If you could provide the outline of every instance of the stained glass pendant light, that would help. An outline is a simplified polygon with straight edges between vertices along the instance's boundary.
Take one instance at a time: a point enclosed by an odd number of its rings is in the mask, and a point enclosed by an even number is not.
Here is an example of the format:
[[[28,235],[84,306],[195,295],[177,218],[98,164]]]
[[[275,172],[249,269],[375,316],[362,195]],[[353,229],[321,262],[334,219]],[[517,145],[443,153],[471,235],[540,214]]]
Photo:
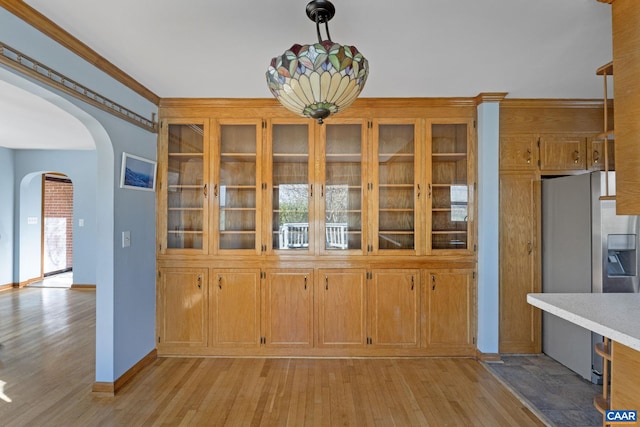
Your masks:
[[[335,14],[335,8],[329,0],[314,0],[306,5],[306,14],[316,25],[318,43],[307,45],[295,44],[283,54],[272,59],[266,75],[269,88],[277,100],[286,108],[298,115],[315,119],[321,124],[325,118],[346,108],[357,98],[365,84],[369,72],[368,62],[355,46],[341,45],[332,41],[330,37],[328,23]],[[325,24],[327,40],[321,40],[320,24]]]

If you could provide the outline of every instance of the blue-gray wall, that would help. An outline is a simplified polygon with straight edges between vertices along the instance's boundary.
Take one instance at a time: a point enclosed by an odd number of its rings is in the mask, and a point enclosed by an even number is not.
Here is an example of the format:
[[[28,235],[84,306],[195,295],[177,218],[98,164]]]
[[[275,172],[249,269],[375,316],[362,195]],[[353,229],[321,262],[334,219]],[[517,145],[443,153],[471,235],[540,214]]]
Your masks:
[[[13,272],[14,254],[13,256],[14,236],[14,151],[6,148],[0,147],[0,186],[0,286],[14,284]]]
[[[15,268],[19,277],[15,278],[16,283],[40,276],[41,224],[41,174],[47,172],[58,172],[66,174],[73,183],[73,221],[73,282],[79,284],[96,284],[96,208],[97,164],[96,151],[28,150],[15,150],[15,168],[16,192],[19,202],[16,207],[15,215],[17,229],[15,234],[19,249]],[[29,216],[38,217],[37,225],[26,223]],[[78,219],[84,219],[84,227],[78,227]]]
[[[96,147],[95,160],[91,165],[96,171],[96,183],[93,192],[95,207],[96,346],[96,382],[113,382],[155,348],[155,193],[119,189],[120,161],[123,151],[155,160],[157,136],[70,96],[32,80],[18,76],[16,72],[0,65],[0,78],[47,99],[82,122],[92,136]],[[156,106],[37,31],[0,7],[0,40],[16,49],[124,106],[146,117],[158,111]],[[121,231],[131,231],[131,247],[121,248]],[[23,177],[15,177],[11,192],[21,182]],[[54,166],[45,168],[52,171],[58,168]]]

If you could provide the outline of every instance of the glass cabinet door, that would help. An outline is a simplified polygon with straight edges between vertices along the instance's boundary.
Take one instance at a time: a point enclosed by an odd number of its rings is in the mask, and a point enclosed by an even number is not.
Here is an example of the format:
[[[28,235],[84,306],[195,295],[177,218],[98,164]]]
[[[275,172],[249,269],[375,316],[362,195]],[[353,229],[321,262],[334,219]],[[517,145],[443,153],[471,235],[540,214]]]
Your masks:
[[[341,251],[354,250],[361,252],[363,248],[363,223],[367,224],[363,217],[363,179],[366,175],[363,169],[363,159],[366,153],[363,153],[364,125],[359,122],[354,124],[327,124],[323,125],[324,137],[324,179],[320,189],[320,197],[323,202],[324,212],[321,249],[325,253],[337,253]]]
[[[230,250],[259,250],[259,234],[258,207],[260,203],[260,193],[257,186],[257,179],[260,175],[260,162],[258,157],[260,136],[259,131],[260,127],[259,123],[241,124],[223,124],[219,125],[218,166],[216,171],[217,177],[217,182],[214,186],[214,194],[217,202],[218,228],[217,249],[221,251]]]
[[[428,190],[431,197],[431,250],[469,250],[469,200],[470,196],[469,155],[468,149],[469,145],[468,123],[456,123],[452,124],[431,124],[431,177]]]
[[[375,125],[374,144],[378,146],[375,161],[377,165],[377,173],[374,177],[373,189],[377,189],[377,205],[374,209],[377,214],[377,221],[372,221],[377,238],[375,249],[379,251],[396,251],[403,250],[416,251],[416,207],[416,197],[419,197],[416,170],[416,131],[414,122],[406,124],[379,124]]]
[[[205,253],[207,249],[207,186],[205,159],[205,141],[206,127],[203,123],[195,124],[182,124],[170,123],[163,128],[166,133],[162,133],[161,156],[167,158],[165,176],[166,184],[162,191],[161,198],[166,198],[161,205],[166,209],[166,247],[167,251],[178,250],[187,250]]]
[[[310,183],[310,172],[314,172],[310,166],[310,140],[309,124],[272,124],[271,130],[270,147],[267,151],[271,153],[271,173],[267,183],[271,188],[271,215],[270,238],[271,250],[285,250],[291,252],[309,252],[313,247],[313,229],[310,217],[310,206],[312,199],[312,187]]]

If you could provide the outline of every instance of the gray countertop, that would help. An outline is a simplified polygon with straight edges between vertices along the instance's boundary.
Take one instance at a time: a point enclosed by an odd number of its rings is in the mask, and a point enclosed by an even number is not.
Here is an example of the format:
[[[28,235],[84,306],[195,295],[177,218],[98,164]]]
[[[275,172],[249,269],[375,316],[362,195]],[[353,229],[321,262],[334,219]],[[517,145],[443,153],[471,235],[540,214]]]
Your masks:
[[[634,349],[640,352],[640,294],[620,293],[533,293],[527,295],[527,302],[532,305],[577,325],[597,333]]]

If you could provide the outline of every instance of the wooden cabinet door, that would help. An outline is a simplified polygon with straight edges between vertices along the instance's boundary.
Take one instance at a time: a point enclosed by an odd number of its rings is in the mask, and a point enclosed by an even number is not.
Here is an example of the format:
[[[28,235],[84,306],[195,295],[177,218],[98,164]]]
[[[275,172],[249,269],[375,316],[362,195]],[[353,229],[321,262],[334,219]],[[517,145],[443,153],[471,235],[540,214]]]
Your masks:
[[[545,135],[540,137],[540,171],[563,171],[586,170],[586,138],[581,136],[567,136]]]
[[[312,320],[313,308],[313,270],[286,270],[281,271],[267,271],[266,276],[263,333],[266,346],[311,347],[313,343],[313,324]]]
[[[520,136],[505,136],[500,138],[500,170],[528,170],[535,171],[538,167],[538,151],[537,137],[531,135],[524,135]]]
[[[370,251],[379,254],[416,255],[421,247],[421,226],[419,205],[421,194],[420,185],[425,183],[420,182],[422,166],[420,159],[422,144],[416,144],[420,139],[420,128],[416,119],[406,120],[394,119],[392,120],[373,120],[370,178],[367,189],[370,196]]]
[[[318,237],[319,253],[326,255],[362,255],[370,251],[367,233],[368,216],[365,187],[368,174],[367,167],[367,139],[368,131],[365,120],[333,119],[319,128],[320,142],[317,146],[317,151],[319,162],[320,181],[316,186],[315,194],[319,201],[318,218],[320,225],[320,233]]]
[[[601,139],[592,139],[589,143],[590,146],[588,152],[588,159],[589,170],[594,171],[605,170],[605,140]],[[607,144],[607,150],[606,154],[607,162],[607,170],[611,171],[615,170],[615,145],[613,140],[606,140]]]
[[[208,208],[209,152],[208,148],[209,120],[200,119],[198,120],[163,120],[160,131],[158,156],[159,160],[158,177],[158,249],[161,254],[206,254],[208,250],[208,226],[209,212]]]
[[[222,121],[216,121],[213,131],[213,196],[215,205],[214,216],[214,228],[217,232],[212,242],[212,252],[231,254],[255,255],[261,253],[265,248],[261,240],[262,178],[262,120],[233,120],[229,119]]]
[[[439,348],[445,351],[471,349],[475,347],[474,339],[476,334],[475,319],[475,281],[473,271],[456,269],[457,270],[427,270],[425,282],[427,297],[427,309],[428,313],[426,342],[428,349]]]
[[[158,297],[157,322],[159,343],[157,347],[198,347],[207,345],[207,269],[181,268],[160,268],[159,273],[157,299]]]
[[[366,316],[365,283],[366,271],[362,269],[320,269],[316,283],[316,294],[318,298],[318,346],[325,347],[339,347],[343,348],[358,347],[366,345],[366,330],[365,326]]]
[[[440,120],[427,123],[427,153],[429,160],[427,170],[427,207],[428,223],[431,228],[427,238],[427,254],[471,255],[474,250],[474,232],[473,228],[475,211],[474,205],[475,161],[475,146],[473,142],[472,126],[470,122],[450,121],[450,122]]]
[[[375,346],[387,347],[391,346],[410,347],[418,347],[419,339],[420,276],[418,270],[390,269],[388,270],[374,270],[372,274],[371,285],[368,289],[369,301],[369,328],[370,332],[369,343]]]
[[[527,173],[502,173],[500,177],[500,215],[499,222],[500,280],[500,291],[499,349],[500,353],[539,353],[541,346],[541,323],[539,310],[526,303],[527,293],[540,292],[538,234],[540,187],[535,174]]]
[[[251,347],[260,345],[260,271],[251,269],[243,270],[226,269],[222,270],[215,270],[210,285],[212,289],[213,300],[211,313],[212,341],[214,345],[220,346]]]
[[[267,126],[265,150],[264,178],[266,189],[264,200],[265,207],[263,217],[265,235],[263,239],[267,252],[279,252],[283,255],[301,254],[306,255],[315,253],[315,219],[313,189],[315,175],[314,164],[314,154],[311,122],[303,119],[289,119],[285,120],[267,120]]]

